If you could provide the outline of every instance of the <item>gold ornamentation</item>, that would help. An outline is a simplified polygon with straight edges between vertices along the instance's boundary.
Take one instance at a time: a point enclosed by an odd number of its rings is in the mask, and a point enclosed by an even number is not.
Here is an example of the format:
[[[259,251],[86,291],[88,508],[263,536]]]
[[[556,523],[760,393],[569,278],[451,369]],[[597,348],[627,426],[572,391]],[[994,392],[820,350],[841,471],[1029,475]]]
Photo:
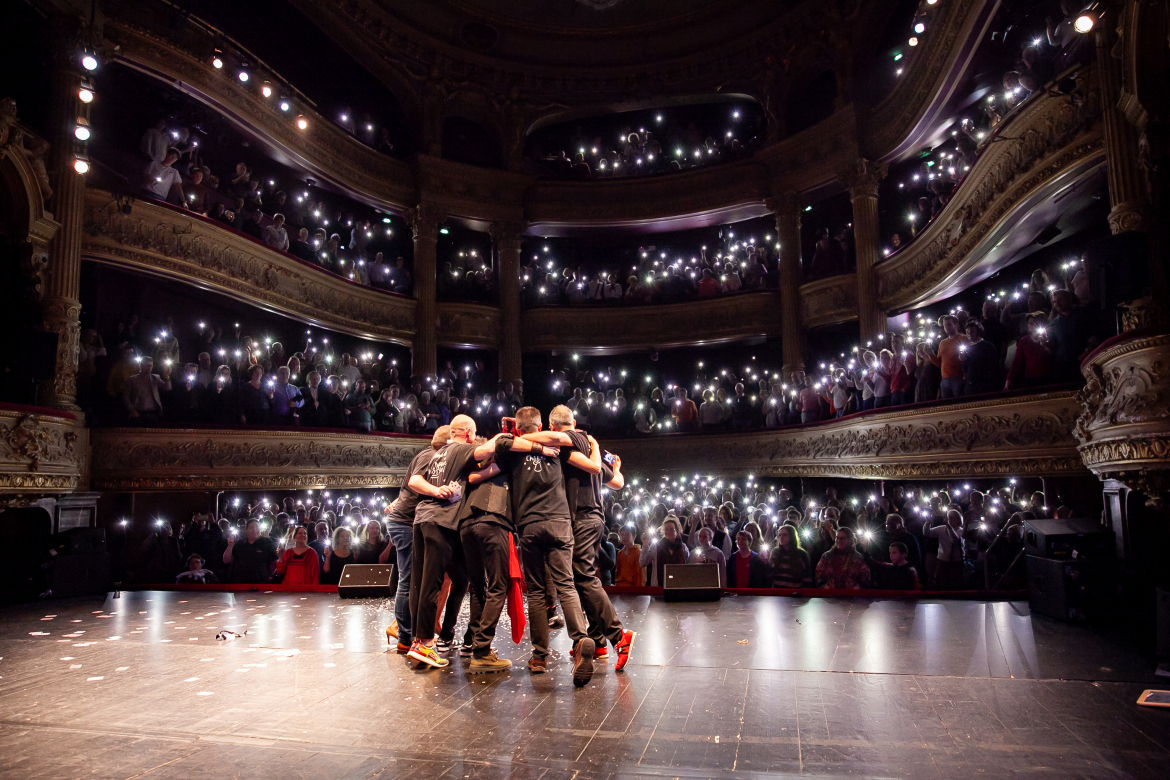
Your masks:
[[[836,421],[811,428],[783,428],[772,431],[705,436],[697,446],[683,451],[671,437],[608,442],[607,447],[621,455],[628,468],[651,472],[697,468],[714,473],[741,473],[746,470],[759,474],[880,478],[1007,476],[1027,474],[1085,474],[1071,430],[1077,414],[1076,393],[1068,391],[1029,396],[951,404],[931,408],[893,411],[853,420]]]
[[[967,180],[931,225],[904,251],[877,266],[880,305],[887,310],[904,308],[932,295],[939,285],[982,255],[977,250],[996,226],[1025,200],[1054,178],[1098,158],[1103,162],[1104,148],[1095,78],[1080,70],[1076,75],[1083,90],[1093,93],[1077,106],[1064,96],[1042,96],[1022,111],[1003,132],[1002,141],[987,148],[968,175]]]
[[[881,181],[885,179],[888,172],[888,167],[885,163],[875,162],[861,157],[837,173],[837,178],[841,180],[849,191],[851,198],[869,197],[876,198]]]
[[[501,331],[501,319],[499,307],[481,304],[456,302],[442,302],[437,304],[437,313],[436,340],[440,345],[498,348]]]
[[[428,441],[421,439],[300,431],[141,429],[95,429],[92,436],[94,489],[105,490],[196,489],[215,487],[222,489],[348,487],[392,486],[401,483],[407,464]]]
[[[1170,482],[1170,334],[1134,338],[1114,344],[1096,354],[1081,368],[1087,383],[1077,396],[1082,408],[1075,429],[1081,456],[1086,466],[1102,479],[1116,479],[1145,494],[1151,502],[1160,501]]]
[[[62,492],[76,489],[80,479],[82,457],[73,421],[66,418],[0,409],[0,491]]]
[[[131,215],[125,215],[111,207],[114,198],[108,193],[91,190],[87,193],[87,220],[82,248],[83,257],[148,271],[211,288],[241,300],[266,304],[280,311],[345,333],[407,343],[414,332],[415,301],[353,284],[222,229],[150,203],[136,202]]]
[[[782,324],[778,313],[781,303],[780,291],[769,290],[683,303],[612,307],[541,307],[524,310],[521,315],[524,351],[574,348],[584,350],[620,347],[666,347],[691,343],[695,333],[702,332],[704,338],[715,342],[753,336],[780,336]]]

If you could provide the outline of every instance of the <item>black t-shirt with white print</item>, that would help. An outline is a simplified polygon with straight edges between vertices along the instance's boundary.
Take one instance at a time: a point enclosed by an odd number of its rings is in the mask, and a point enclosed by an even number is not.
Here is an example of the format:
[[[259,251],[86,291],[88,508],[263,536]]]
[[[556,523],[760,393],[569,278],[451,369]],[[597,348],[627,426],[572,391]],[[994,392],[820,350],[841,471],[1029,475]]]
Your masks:
[[[562,447],[560,457],[550,457],[538,452],[514,453],[504,443],[498,443],[496,453],[496,461],[500,468],[511,480],[513,520],[518,529],[531,523],[552,520],[570,521],[572,517],[565,494],[562,461],[567,459],[571,449]]]
[[[387,521],[404,525],[412,525],[414,521],[416,508],[421,496],[404,485],[392,506],[391,510],[387,515]],[[435,452],[432,446],[428,446],[415,455],[407,469],[406,481],[409,482],[410,477],[414,475],[424,476]]]
[[[436,451],[423,477],[437,488],[455,481],[460,487],[460,497],[455,500],[421,497],[415,512],[415,523],[431,522],[452,530],[458,530],[458,515],[462,500],[467,494],[467,477],[476,467],[474,456],[475,444],[459,442],[453,442]]]

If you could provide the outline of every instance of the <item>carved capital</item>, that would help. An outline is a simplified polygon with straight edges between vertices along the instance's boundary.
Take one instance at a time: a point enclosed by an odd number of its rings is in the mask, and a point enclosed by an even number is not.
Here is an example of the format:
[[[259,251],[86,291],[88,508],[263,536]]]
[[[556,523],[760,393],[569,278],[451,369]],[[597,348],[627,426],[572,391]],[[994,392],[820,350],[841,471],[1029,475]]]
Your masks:
[[[1130,201],[1117,204],[1111,209],[1108,218],[1112,234],[1136,231],[1140,232],[1146,229],[1143,204]]]
[[[1170,334],[1134,338],[1115,344],[1093,356],[1082,369],[1087,383],[1077,396],[1082,408],[1075,429],[1081,456],[1086,466],[1100,477],[1117,479],[1157,500],[1170,482]]]
[[[490,224],[489,233],[498,250],[502,259],[507,255],[518,257],[520,251],[525,229],[525,223],[518,221],[498,221]]]
[[[871,161],[864,158],[860,158],[846,168],[837,173],[837,178],[841,180],[850,192],[851,198],[855,199],[863,197],[877,197],[880,182],[885,178],[888,172],[888,166],[884,163]]]
[[[783,218],[794,218],[799,221],[803,203],[798,193],[788,192],[781,195],[765,198],[764,203],[767,209],[775,215],[777,221]]]
[[[440,223],[446,218],[446,214],[439,208],[433,204],[424,202],[413,208],[406,209],[403,214],[404,218],[412,230],[412,235],[415,240],[422,238],[428,238],[432,240],[437,240],[437,233]]]

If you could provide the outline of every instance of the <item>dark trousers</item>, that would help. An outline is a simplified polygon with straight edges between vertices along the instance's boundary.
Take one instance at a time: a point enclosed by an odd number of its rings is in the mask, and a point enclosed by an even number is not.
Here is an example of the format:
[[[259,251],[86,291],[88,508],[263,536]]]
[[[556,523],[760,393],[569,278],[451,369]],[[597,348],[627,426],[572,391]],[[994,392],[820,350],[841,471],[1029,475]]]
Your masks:
[[[508,529],[494,522],[479,522],[462,527],[460,534],[465,554],[471,594],[470,617],[468,632],[471,636],[472,653],[474,657],[483,658],[490,652],[499,619],[506,604],[507,594],[510,583]]]
[[[571,522],[567,519],[531,522],[520,529],[520,545],[528,596],[528,616],[534,657],[543,659],[548,655],[549,630],[545,599],[546,578],[551,580],[561,605],[569,634],[574,646],[579,640],[587,637],[587,629],[579,598],[573,584],[572,562],[573,554],[573,538]]]
[[[597,558],[599,542],[606,531],[604,517],[599,513],[579,516],[573,523],[574,544],[573,555],[573,576],[576,589],[589,624],[589,634],[600,647],[607,640],[615,645],[622,639],[623,627],[617,617],[608,595],[603,588],[597,573]]]
[[[410,600],[411,625],[414,639],[427,643],[433,639],[436,617],[440,606],[438,602],[444,575],[450,572],[453,585],[442,629],[443,638],[452,639],[459,608],[451,609],[451,599],[458,599],[457,603],[461,603],[467,584],[463,554],[458,532],[432,523],[417,523],[413,526]]]

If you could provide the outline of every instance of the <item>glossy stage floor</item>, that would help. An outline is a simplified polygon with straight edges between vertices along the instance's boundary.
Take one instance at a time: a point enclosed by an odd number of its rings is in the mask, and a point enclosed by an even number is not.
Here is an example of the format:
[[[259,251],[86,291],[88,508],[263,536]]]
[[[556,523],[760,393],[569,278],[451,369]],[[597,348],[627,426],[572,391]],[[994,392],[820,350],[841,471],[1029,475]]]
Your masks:
[[[124,592],[114,597],[34,604],[0,610],[0,778],[541,778],[976,777],[1170,778],[1170,711],[1147,710],[1133,704],[1143,688],[1158,687],[1153,661],[1105,634],[1030,615],[1026,603],[966,601],[887,601],[729,597],[717,604],[668,604],[643,596],[614,597],[620,616],[639,633],[632,663],[618,675],[603,661],[587,688],[573,689],[564,630],[556,632],[550,674],[532,678],[522,666],[503,675],[469,677],[457,658],[449,671],[414,672],[383,644],[389,601],[341,601],[328,594]],[[528,651],[505,638],[497,643],[502,655],[522,662]],[[248,634],[231,642],[215,639],[225,629]]]

